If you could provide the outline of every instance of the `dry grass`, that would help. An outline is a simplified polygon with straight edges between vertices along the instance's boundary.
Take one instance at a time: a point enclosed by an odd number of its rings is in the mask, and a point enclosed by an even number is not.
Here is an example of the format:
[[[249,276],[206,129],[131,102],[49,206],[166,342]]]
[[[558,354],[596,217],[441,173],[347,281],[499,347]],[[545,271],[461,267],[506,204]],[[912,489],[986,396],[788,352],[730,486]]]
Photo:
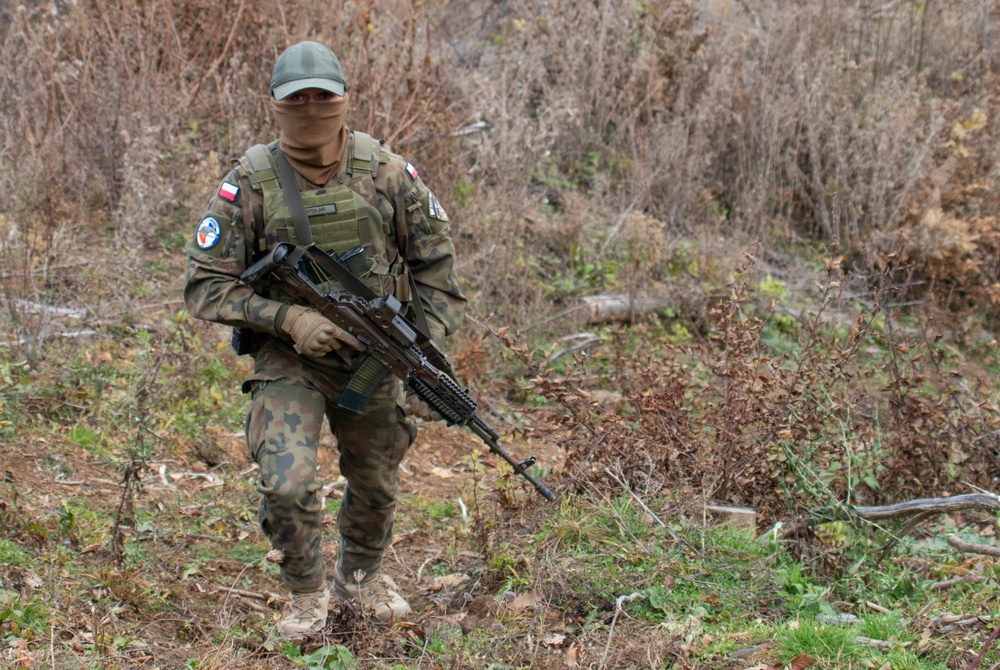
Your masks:
[[[64,279],[30,274],[108,248],[136,268],[137,249],[154,247],[170,235],[184,235],[212,184],[245,146],[273,135],[265,93],[271,62],[284,45],[305,38],[324,40],[340,54],[352,79],[352,124],[385,138],[414,162],[454,214],[462,270],[483,314],[500,309],[519,326],[576,296],[552,288],[573,263],[602,261],[634,212],[665,223],[655,243],[672,245],[680,238],[697,241],[725,269],[739,256],[713,248],[720,235],[742,246],[816,240],[840,246],[846,268],[865,274],[903,257],[928,284],[928,295],[954,309],[993,305],[997,292],[995,89],[991,66],[997,61],[996,14],[986,5],[971,10],[956,0],[927,3],[798,3],[791,8],[774,4],[664,0],[628,7],[612,2],[401,3],[353,0],[338,11],[320,3],[236,4],[220,24],[215,6],[200,0],[111,5],[89,1],[54,13],[42,3],[1,10],[3,65],[0,71],[1,188],[13,196],[2,209],[4,265],[20,273],[4,280],[3,293],[33,300],[58,300]],[[23,332],[37,336],[40,329],[27,313],[13,310]],[[618,288],[610,273],[589,289]]]

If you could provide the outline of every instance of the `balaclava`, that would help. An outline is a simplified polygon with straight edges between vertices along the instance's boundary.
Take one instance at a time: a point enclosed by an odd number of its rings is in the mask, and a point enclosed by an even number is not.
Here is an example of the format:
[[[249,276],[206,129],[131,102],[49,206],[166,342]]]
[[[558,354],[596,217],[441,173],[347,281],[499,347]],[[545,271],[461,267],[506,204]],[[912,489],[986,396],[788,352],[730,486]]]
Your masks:
[[[322,186],[338,173],[345,151],[350,131],[345,121],[349,98],[345,95],[340,101],[322,103],[290,104],[272,99],[272,109],[281,132],[279,146],[293,168],[314,184]]]
[[[288,48],[279,57],[275,63],[271,81],[272,109],[281,132],[279,145],[292,167],[314,184],[323,185],[338,172],[343,160],[349,134],[349,129],[345,122],[348,101],[346,93],[346,80],[341,64],[333,52],[323,45],[315,42],[305,41]],[[323,103],[310,103],[294,105],[283,101],[294,93],[309,88],[316,88],[343,96],[341,101]]]

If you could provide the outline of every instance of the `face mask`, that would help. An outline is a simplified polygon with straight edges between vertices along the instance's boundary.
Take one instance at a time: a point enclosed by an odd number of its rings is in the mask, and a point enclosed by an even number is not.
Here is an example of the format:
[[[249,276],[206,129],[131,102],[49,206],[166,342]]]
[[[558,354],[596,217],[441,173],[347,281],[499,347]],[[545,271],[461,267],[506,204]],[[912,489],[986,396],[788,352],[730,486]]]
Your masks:
[[[345,121],[349,98],[345,95],[340,101],[322,103],[290,104],[272,99],[271,104],[280,132],[280,147],[293,168],[315,185],[325,185],[339,170],[347,143],[349,131]]]

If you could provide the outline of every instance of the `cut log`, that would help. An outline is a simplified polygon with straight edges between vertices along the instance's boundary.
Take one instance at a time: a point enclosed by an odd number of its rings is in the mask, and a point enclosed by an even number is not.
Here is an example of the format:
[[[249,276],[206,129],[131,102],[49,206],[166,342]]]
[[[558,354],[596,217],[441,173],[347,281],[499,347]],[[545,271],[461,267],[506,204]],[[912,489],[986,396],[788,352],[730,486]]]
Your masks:
[[[612,295],[586,296],[582,300],[587,316],[587,323],[603,323],[629,321],[638,315],[650,312],[668,306],[668,302],[663,299],[640,297],[632,299],[623,294],[614,294]]]

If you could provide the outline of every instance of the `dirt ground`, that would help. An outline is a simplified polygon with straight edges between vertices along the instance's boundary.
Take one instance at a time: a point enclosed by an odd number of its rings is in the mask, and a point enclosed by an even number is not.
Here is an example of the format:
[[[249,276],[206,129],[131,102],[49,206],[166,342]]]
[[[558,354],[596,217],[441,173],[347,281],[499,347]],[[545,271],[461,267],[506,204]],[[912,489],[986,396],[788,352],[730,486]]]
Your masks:
[[[110,524],[122,499],[121,464],[92,459],[76,444],[58,436],[25,444],[0,444],[0,464],[4,473],[2,511],[25,526],[15,536],[40,560],[5,567],[1,585],[49,608],[48,626],[0,648],[0,658],[26,668],[143,667],[153,668],[296,667],[268,635],[286,597],[274,566],[263,560],[268,547],[256,523],[255,466],[247,460],[242,434],[209,434],[190,460],[167,458],[152,461],[143,475],[142,491],[134,503],[136,522],[124,530],[126,561],[113,563]],[[401,470],[402,497],[393,544],[385,564],[414,609],[412,618],[388,631],[377,627],[346,605],[334,604],[325,634],[303,650],[331,643],[343,644],[368,660],[364,667],[393,667],[393,657],[404,667],[434,667],[414,658],[414,649],[427,644],[436,629],[450,626],[463,634],[489,624],[502,607],[534,616],[541,597],[530,591],[506,594],[507,605],[482,584],[487,551],[478,545],[473,520],[498,509],[496,460],[470,431],[425,423]],[[334,440],[325,428],[319,467],[331,502],[343,495]],[[330,573],[338,550],[335,513],[328,501],[323,549]],[[527,487],[516,486],[516,497],[532,517],[545,512],[545,502]],[[554,445],[532,444],[531,449],[551,472],[562,456]],[[76,529],[55,540],[55,529],[68,508],[77,511]],[[507,448],[521,457],[525,445]]]

